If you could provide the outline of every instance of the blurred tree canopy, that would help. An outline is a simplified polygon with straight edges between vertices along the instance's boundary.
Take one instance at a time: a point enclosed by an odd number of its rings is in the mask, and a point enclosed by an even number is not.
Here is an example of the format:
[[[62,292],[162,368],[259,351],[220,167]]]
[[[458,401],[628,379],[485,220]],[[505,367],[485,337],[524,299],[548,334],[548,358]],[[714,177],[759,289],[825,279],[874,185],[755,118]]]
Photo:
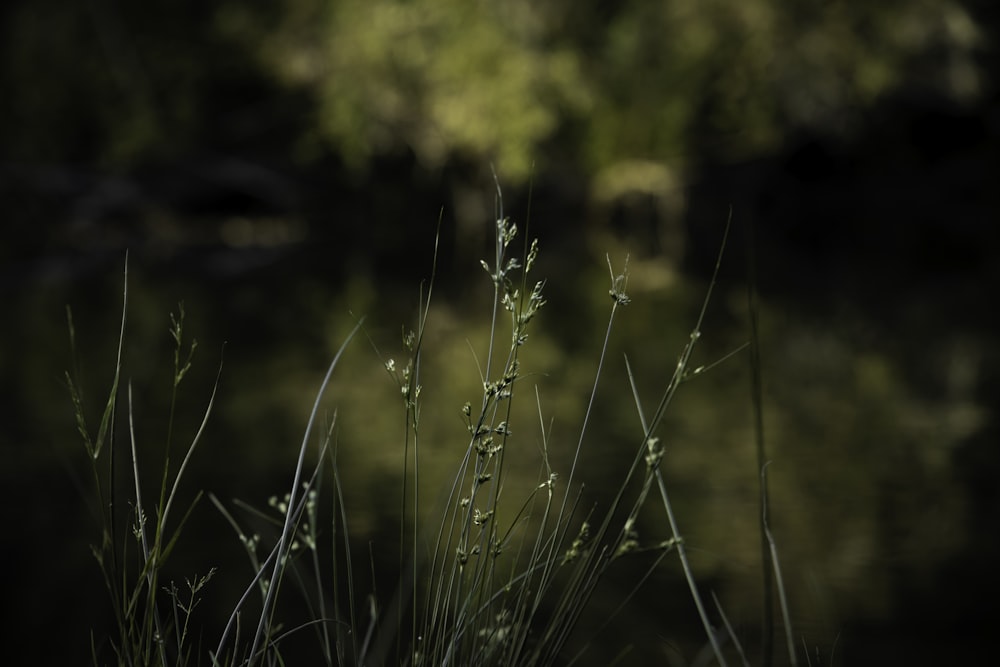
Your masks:
[[[457,158],[496,163],[505,181],[517,184],[535,170],[568,165],[592,175],[627,161],[645,160],[681,165],[706,151],[730,158],[771,147],[789,131],[805,127],[847,133],[873,99],[897,87],[918,84],[963,101],[976,97],[982,86],[975,56],[984,41],[969,13],[956,0],[835,0],[803,3],[786,0],[627,0],[619,3],[515,0],[294,0],[284,3],[222,1],[211,3],[153,0],[140,5],[104,0],[9,4],[4,11],[3,63],[6,95],[0,128],[8,159],[33,163],[60,161],[126,165],[202,150],[289,154],[307,161],[330,151],[359,171],[380,155],[409,151],[430,170]]]

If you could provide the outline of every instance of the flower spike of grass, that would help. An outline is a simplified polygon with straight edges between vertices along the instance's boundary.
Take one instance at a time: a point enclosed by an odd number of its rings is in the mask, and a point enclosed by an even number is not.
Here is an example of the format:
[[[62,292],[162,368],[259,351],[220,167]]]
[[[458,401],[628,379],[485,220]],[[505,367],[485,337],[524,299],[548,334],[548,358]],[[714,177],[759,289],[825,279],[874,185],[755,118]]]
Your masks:
[[[133,383],[127,382],[127,429],[133,497],[127,501],[131,508],[128,530],[123,532],[119,526],[121,521],[115,493],[117,472],[115,462],[117,457],[115,431],[117,396],[122,375],[128,305],[128,260],[126,255],[124,277],[122,315],[117,347],[114,378],[96,436],[92,439],[86,424],[82,392],[78,379],[66,373],[80,435],[91,463],[102,526],[100,545],[91,548],[102,570],[111,599],[117,627],[110,646],[120,664],[185,665],[191,653],[188,630],[191,614],[210,575],[194,579],[189,586],[190,596],[187,602],[181,601],[175,586],[161,587],[160,579],[164,565],[171,554],[201,495],[197,493],[175,527],[169,525],[170,510],[192,454],[204,431],[218,387],[218,375],[200,427],[193,439],[178,470],[170,474],[169,455],[165,456],[159,496],[154,509],[147,508],[141,481],[141,465],[136,428]],[[190,367],[190,357],[181,365],[176,355],[174,389]],[[67,307],[71,348],[76,359],[75,330],[71,310]],[[172,316],[172,334],[179,350],[181,344],[180,321]],[[173,430],[174,414],[172,406],[166,426],[168,433]],[[163,592],[169,605],[165,615],[161,608]],[[135,543],[118,538],[122,534],[131,535]],[[107,457],[107,467],[102,469],[101,456]]]

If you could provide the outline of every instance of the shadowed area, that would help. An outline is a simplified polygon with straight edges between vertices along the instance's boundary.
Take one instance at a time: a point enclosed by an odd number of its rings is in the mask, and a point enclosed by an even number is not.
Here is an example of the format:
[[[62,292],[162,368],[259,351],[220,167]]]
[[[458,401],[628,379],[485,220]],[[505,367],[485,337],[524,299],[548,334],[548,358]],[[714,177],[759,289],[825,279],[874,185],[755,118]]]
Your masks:
[[[128,387],[143,486],[155,498],[166,456],[175,471],[204,415],[221,364],[216,403],[178,491],[177,521],[198,492],[212,493],[265,541],[275,539],[269,500],[287,493],[305,426],[327,364],[361,317],[365,327],[341,359],[319,415],[332,431],[351,540],[358,632],[368,630],[368,594],[389,610],[399,581],[401,532],[436,523],[469,440],[462,405],[481,402],[494,288],[479,260],[492,261],[498,207],[519,227],[513,249],[537,237],[541,249],[529,281],[544,280],[545,301],[521,350],[503,487],[512,538],[530,537],[542,510],[516,511],[552,468],[567,483],[612,306],[613,276],[628,267],[628,305],[618,308],[570,496],[581,498],[575,521],[606,510],[637,452],[646,447],[626,367],[628,359],[644,414],[653,412],[698,318],[728,221],[731,235],[691,365],[719,364],[680,388],[657,433],[665,448],[661,465],[695,576],[707,600],[714,591],[754,665],[763,659],[759,486],[751,395],[749,286],[757,289],[771,520],[788,594],[800,664],[960,664],[983,655],[996,622],[996,384],[1000,367],[996,315],[1000,148],[995,9],[983,2],[835,3],[806,7],[776,0],[729,3],[471,3],[454,0],[197,4],[147,3],[141,9],[103,0],[90,3],[10,3],[4,8],[2,88],[12,92],[0,111],[0,196],[7,234],[0,248],[0,287],[7,314],[0,347],[3,549],[10,579],[5,607],[9,662],[82,662],[94,641],[101,665],[115,661],[106,638],[115,618],[91,546],[101,543],[101,511],[65,378],[78,378],[89,429],[96,431],[114,374],[127,254],[129,292],[113,473],[122,541],[133,521]],[[594,593],[560,663],[586,648],[581,664],[694,664],[707,642],[674,552],[627,598],[659,553],[654,548],[617,561]],[[237,534],[206,496],[199,501],[164,569],[163,586],[215,572],[192,615],[194,655],[205,661],[252,572]],[[413,453],[400,388],[385,362],[406,367],[405,332],[415,328],[434,273],[421,362],[419,517],[412,517]],[[661,503],[638,513],[637,541],[647,548],[671,537]],[[170,328],[183,309],[182,362],[193,339],[198,343],[171,416],[175,345]],[[318,661],[313,633],[287,640],[288,660]],[[279,607],[294,626],[308,611],[290,583]],[[325,464],[323,518],[333,518],[331,467]],[[773,664],[788,664],[781,627],[774,633]],[[66,306],[72,311],[76,354],[71,353]]]

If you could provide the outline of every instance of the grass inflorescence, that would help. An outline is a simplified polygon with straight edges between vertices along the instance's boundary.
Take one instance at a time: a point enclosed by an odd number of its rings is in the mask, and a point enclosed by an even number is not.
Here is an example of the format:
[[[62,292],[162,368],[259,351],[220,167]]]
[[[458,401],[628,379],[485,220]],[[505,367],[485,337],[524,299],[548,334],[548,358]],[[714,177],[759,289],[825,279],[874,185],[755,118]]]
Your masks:
[[[201,495],[197,493],[177,520],[178,489],[213,407],[217,379],[200,424],[177,466],[172,463],[174,409],[178,388],[191,366],[196,343],[184,339],[184,308],[170,318],[174,357],[172,397],[158,487],[152,496],[141,485],[140,451],[135,436],[131,386],[121,387],[128,304],[127,271],[114,375],[95,435],[88,426],[78,380],[66,374],[79,429],[91,467],[101,522],[101,538],[93,548],[115,612],[112,636],[92,643],[94,664],[143,665],[285,665],[282,643],[290,636],[311,633],[316,639],[318,661],[330,665],[571,665],[585,656],[591,637],[575,632],[600,583],[619,562],[642,552],[644,572],[632,589],[621,593],[618,609],[626,607],[640,586],[670,557],[677,558],[714,662],[725,666],[732,657],[749,664],[719,604],[710,611],[693,572],[680,522],[672,505],[663,471],[665,450],[658,432],[678,388],[712,367],[692,367],[692,354],[700,338],[718,267],[688,339],[653,411],[644,410],[630,360],[624,359],[641,435],[631,446],[631,462],[612,497],[583,509],[579,468],[616,318],[630,304],[628,261],[617,272],[609,258],[608,319],[596,357],[590,394],[565,471],[553,467],[541,395],[526,386],[520,351],[530,343],[531,324],[546,304],[545,281],[533,277],[540,249],[536,239],[520,243],[519,227],[504,216],[500,205],[494,229],[494,254],[480,262],[492,291],[488,344],[477,360],[482,394],[458,407],[467,432],[439,513],[427,522],[420,506],[422,477],[421,368],[435,275],[422,291],[416,327],[403,333],[406,361],[378,356],[399,395],[402,432],[397,581],[394,595],[381,600],[376,590],[356,590],[357,572],[375,563],[357,563],[336,443],[336,417],[322,418],[321,402],[347,346],[364,327],[359,321],[337,351],[318,390],[285,495],[271,497],[263,511],[237,502],[240,511],[273,527],[265,538],[223,501],[209,493],[212,504],[234,531],[252,572],[215,641],[190,627],[192,614],[216,570],[188,578],[183,586],[161,580],[164,566]],[[511,444],[536,428],[539,442],[538,476],[526,494],[516,498],[507,482]],[[127,499],[115,483],[121,448],[117,441],[120,393],[125,395],[130,485]],[[299,589],[310,619],[287,626],[277,601],[289,583]],[[791,637],[774,540],[767,524],[766,507],[761,516],[766,552],[773,560],[787,633]],[[651,537],[638,534],[639,514],[652,503],[662,511],[661,534]],[[539,425],[515,423],[514,401],[535,404]]]

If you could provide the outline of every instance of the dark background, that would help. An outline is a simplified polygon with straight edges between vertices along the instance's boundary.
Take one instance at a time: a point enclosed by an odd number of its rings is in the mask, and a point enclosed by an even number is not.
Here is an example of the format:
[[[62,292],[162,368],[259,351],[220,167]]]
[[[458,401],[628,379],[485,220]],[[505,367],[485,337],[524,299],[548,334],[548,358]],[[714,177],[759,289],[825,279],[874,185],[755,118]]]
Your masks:
[[[4,5],[0,117],[0,285],[5,314],[0,355],[5,652],[10,663],[87,663],[91,628],[99,638],[110,616],[105,592],[88,546],[100,537],[89,469],[76,430],[63,372],[78,367],[94,421],[111,383],[127,251],[130,301],[124,376],[135,386],[140,436],[153,471],[162,454],[170,385],[169,315],[184,301],[187,329],[200,343],[180,396],[175,440],[182,443],[197,428],[226,346],[218,403],[185,485],[261,505],[287,485],[302,428],[325,365],[360,314],[384,355],[399,357],[399,327],[414,322],[420,282],[428,277],[440,219],[433,354],[427,363],[430,439],[463,439],[455,408],[475,396],[476,370],[465,339],[480,341],[489,306],[479,258],[490,256],[496,170],[505,212],[540,240],[548,305],[537,323],[532,360],[564,443],[573,443],[607,317],[607,261],[630,261],[633,301],[619,322],[587,480],[598,503],[620,465],[604,443],[635,439],[636,420],[620,360],[623,350],[651,376],[639,380],[654,402],[696,317],[730,212],[734,223],[698,363],[708,363],[747,340],[747,251],[755,247],[775,523],[800,637],[815,664],[961,664],[984,655],[996,626],[998,358],[996,316],[1000,138],[996,11],[989,2],[781,2],[470,3],[458,2],[123,3],[55,1]],[[699,576],[727,605],[752,643],[759,617],[759,574],[748,370],[741,354],[694,383],[665,425],[672,442],[666,462]],[[351,471],[357,544],[393,542],[398,528],[398,407],[378,356],[362,341],[331,398],[343,416],[341,467]],[[702,639],[676,567],[642,592],[594,659],[597,665],[631,642],[635,661],[690,661]],[[178,580],[217,565],[222,572],[200,608],[208,647],[248,573],[235,537],[209,504],[202,503],[171,566]],[[77,324],[77,359],[69,351],[66,305]],[[443,446],[429,469],[445,476],[450,460]],[[644,531],[663,533],[652,513]]]

